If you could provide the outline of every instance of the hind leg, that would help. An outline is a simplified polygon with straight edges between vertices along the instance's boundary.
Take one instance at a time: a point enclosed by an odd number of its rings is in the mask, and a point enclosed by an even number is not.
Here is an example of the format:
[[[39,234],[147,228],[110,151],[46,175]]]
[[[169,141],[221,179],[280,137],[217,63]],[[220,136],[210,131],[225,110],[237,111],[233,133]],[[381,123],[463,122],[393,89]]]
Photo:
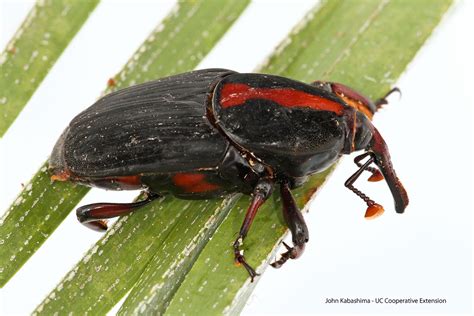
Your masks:
[[[105,219],[111,218],[128,214],[133,211],[143,206],[148,204],[160,196],[155,193],[147,193],[147,198],[141,201],[132,203],[96,203],[82,206],[77,209],[76,212],[77,217],[80,223],[93,230],[102,232],[107,230],[107,224]]]

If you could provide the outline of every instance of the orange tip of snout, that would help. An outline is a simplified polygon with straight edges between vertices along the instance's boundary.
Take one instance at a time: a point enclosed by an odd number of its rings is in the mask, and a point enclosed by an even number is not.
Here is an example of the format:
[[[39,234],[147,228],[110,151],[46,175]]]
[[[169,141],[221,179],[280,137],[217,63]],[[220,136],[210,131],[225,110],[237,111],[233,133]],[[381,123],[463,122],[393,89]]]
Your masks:
[[[384,213],[384,207],[378,204],[374,204],[370,206],[369,206],[366,211],[365,216],[366,219],[374,219],[380,216]]]

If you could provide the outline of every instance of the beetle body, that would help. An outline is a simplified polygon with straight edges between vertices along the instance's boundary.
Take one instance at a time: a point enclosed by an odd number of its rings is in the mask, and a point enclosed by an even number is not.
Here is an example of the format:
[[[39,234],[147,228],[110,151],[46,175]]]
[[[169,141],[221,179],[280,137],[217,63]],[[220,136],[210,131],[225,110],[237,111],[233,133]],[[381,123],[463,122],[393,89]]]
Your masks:
[[[108,189],[143,189],[150,193],[150,197],[168,192],[180,198],[199,199],[219,197],[235,191],[254,195],[239,236],[234,245],[236,262],[243,264],[253,279],[256,274],[246,262],[239,248],[259,207],[271,193],[275,184],[280,184],[285,219],[293,235],[294,248],[290,248],[274,266],[282,265],[288,258],[296,258],[301,254],[308,237],[307,229],[289,190],[304,183],[308,175],[324,170],[344,154],[363,149],[369,152],[372,160],[358,173],[371,168],[367,165],[374,162],[385,177],[394,197],[397,211],[401,213],[408,203],[407,195],[393,170],[385,143],[368,118],[375,111],[374,104],[342,84],[316,82],[310,85],[282,77],[259,74],[242,74],[224,69],[209,69],[185,73],[138,85],[106,95],[73,119],[56,144],[50,159],[50,166],[55,180],[68,180]],[[80,221],[95,229],[105,229],[102,219],[124,214],[140,206],[145,202],[127,204],[94,204],[77,209]],[[373,201],[358,194],[371,208]]]
[[[250,193],[254,184],[238,183],[243,173],[260,173],[249,165],[256,164],[272,166],[275,171],[291,178],[299,178],[324,169],[333,163],[342,153],[347,128],[342,113],[347,106],[336,97],[326,91],[285,78],[258,74],[238,74],[224,69],[191,72],[128,88],[106,96],[73,119],[52,154],[51,165],[56,174],[67,174],[72,180],[109,189],[138,189],[143,186],[160,193],[170,191],[179,197],[197,198],[218,196],[237,191]],[[324,100],[330,110],[307,108],[319,100]],[[278,90],[285,98],[272,100],[267,98]],[[296,94],[301,100],[291,103],[292,94]],[[197,189],[192,190],[192,185],[186,183],[187,178]]]

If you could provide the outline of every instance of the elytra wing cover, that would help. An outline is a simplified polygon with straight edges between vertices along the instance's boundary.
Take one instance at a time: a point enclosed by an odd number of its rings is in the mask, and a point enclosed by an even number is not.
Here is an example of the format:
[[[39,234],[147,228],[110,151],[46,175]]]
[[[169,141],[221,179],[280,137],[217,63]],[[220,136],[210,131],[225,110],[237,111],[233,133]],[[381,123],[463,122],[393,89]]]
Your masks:
[[[76,175],[88,177],[119,176],[144,173],[149,174],[185,171],[216,166],[225,152],[227,143],[217,130],[210,125],[206,117],[206,103],[212,86],[224,76],[233,72],[223,69],[209,69],[185,73],[130,87],[107,95],[73,119],[56,146],[50,161],[59,161]]]

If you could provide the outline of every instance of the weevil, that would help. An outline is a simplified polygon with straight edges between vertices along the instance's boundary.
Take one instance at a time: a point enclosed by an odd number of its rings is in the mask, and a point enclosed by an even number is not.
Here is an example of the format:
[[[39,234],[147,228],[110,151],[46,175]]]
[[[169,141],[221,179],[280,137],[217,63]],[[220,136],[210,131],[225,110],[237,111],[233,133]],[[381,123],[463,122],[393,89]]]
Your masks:
[[[367,204],[366,217],[374,217],[383,213],[383,207],[353,186],[363,171],[372,172],[371,181],[385,180],[394,198],[396,212],[403,213],[408,203],[408,196],[393,168],[386,143],[370,120],[378,108],[386,102],[386,97],[397,89],[392,89],[385,97],[374,102],[352,89],[340,83],[318,81],[308,84],[278,76],[253,73],[239,73],[224,69],[205,69],[180,74],[126,88],[106,95],[74,118],[57,141],[50,159],[50,168],[53,180],[72,181],[91,186],[115,190],[144,190],[148,196],[145,200],[133,203],[98,203],[83,206],[77,209],[78,220],[90,228],[101,231],[108,229],[105,219],[127,214],[167,193],[183,199],[207,199],[221,197],[234,192],[249,194],[252,198],[238,236],[233,245],[235,262],[245,267],[252,280],[259,274],[246,262],[241,247],[259,208],[278,186],[282,200],[283,217],[292,235],[293,246],[285,245],[287,249],[271,266],[280,267],[288,260],[300,257],[309,238],[308,229],[290,191],[303,184],[310,175],[325,170],[339,158],[357,151],[364,151],[354,159],[359,169],[346,181],[345,186],[356,194]]]

